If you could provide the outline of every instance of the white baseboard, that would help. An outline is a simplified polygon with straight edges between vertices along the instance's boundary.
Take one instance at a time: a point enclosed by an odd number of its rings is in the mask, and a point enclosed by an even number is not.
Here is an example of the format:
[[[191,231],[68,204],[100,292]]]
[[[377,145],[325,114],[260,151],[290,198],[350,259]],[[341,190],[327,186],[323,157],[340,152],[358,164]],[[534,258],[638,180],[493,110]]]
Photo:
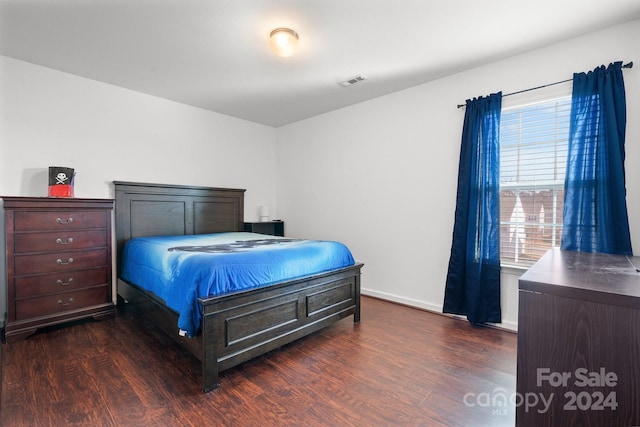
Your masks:
[[[442,305],[434,304],[419,300],[403,297],[396,295],[364,288],[361,288],[361,294],[364,295],[369,296],[421,309],[443,315],[455,318],[466,320],[466,316],[452,315],[443,313],[442,310],[443,309]],[[503,321],[502,323],[490,324],[490,326],[500,329],[507,330],[511,332],[517,332],[517,322],[509,321]]]
[[[422,301],[404,297],[399,296],[392,294],[386,293],[364,288],[360,289],[362,294],[385,300],[386,300],[409,306],[423,309],[429,311],[442,313],[442,306],[432,304]]]

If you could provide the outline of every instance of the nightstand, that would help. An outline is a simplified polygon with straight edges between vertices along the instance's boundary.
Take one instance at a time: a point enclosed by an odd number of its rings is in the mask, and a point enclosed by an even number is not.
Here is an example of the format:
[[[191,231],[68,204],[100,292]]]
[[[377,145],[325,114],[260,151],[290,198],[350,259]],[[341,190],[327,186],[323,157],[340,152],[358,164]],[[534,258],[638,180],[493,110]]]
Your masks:
[[[112,297],[111,215],[114,200],[102,199],[25,197],[3,197],[6,229],[7,311],[5,330],[6,342],[16,341],[32,334],[40,328],[89,317],[98,318],[115,314]]]
[[[244,231],[257,233],[278,236],[284,236],[284,221],[269,221],[267,222],[244,222]]]

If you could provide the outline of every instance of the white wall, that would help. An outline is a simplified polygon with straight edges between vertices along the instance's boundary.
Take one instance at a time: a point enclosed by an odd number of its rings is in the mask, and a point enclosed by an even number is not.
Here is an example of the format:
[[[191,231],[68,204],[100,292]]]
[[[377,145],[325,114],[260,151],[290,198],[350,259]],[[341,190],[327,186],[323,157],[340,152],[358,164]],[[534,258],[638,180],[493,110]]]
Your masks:
[[[640,20],[629,23],[481,67],[280,128],[277,137],[278,164],[277,197],[279,215],[285,219],[289,235],[343,240],[353,250],[355,257],[365,263],[362,286],[364,293],[435,311],[441,311],[452,236],[460,142],[464,110],[455,107],[467,99],[499,91],[507,93],[571,78],[574,72],[586,71],[617,60],[640,61]],[[636,120],[640,113],[640,65],[624,72],[628,111],[627,138],[627,194],[633,245],[640,252],[640,157],[640,121]],[[503,327],[514,329],[517,325],[517,280],[522,271],[504,269],[502,284]],[[505,98],[504,105],[524,103],[545,95],[539,91]],[[555,87],[549,91],[571,93],[569,84]]]
[[[275,205],[275,130],[269,127],[215,113],[0,56],[0,195],[47,196],[47,167],[53,165],[75,167],[77,174],[75,188],[76,197],[112,197],[111,181],[117,180],[247,188],[248,219],[257,219],[256,205],[265,203]]]
[[[271,206],[271,212],[276,215],[275,129],[265,126],[127,90],[5,57],[0,56],[0,196],[47,196],[48,166],[68,166],[76,169],[75,197],[110,198],[114,196],[111,181],[116,180],[242,188],[247,189],[245,200],[245,220],[258,220],[257,206],[264,204]],[[0,256],[0,314],[5,312],[4,258]]]

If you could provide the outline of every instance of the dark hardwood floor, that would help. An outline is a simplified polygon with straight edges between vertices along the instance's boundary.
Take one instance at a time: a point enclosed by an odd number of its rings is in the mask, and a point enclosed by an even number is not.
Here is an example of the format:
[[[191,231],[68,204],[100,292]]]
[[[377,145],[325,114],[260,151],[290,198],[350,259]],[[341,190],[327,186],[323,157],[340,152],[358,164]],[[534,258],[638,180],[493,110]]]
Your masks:
[[[394,426],[513,426],[515,417],[514,405],[502,406],[493,397],[512,397],[515,391],[516,353],[516,334],[495,329],[473,327],[467,322],[363,296],[361,324],[354,324],[352,318],[345,319],[322,331],[222,373],[221,387],[207,394],[201,393],[198,361],[129,310],[119,311],[115,318],[102,321],[88,321],[40,332],[23,341],[2,345],[0,360],[1,365],[0,426]]]

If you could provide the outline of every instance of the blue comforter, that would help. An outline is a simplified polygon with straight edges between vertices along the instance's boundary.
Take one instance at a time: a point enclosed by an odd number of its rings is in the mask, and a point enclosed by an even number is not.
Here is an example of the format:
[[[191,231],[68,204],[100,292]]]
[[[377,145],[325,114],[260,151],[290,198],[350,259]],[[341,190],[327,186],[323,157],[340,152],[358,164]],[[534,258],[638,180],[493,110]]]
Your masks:
[[[194,336],[199,328],[202,312],[197,298],[224,294],[277,283],[304,276],[353,265],[354,259],[348,248],[341,242],[291,239],[252,233],[231,232],[201,235],[144,237],[132,239],[126,242],[122,252],[121,279],[152,292],[163,300],[167,306],[179,313],[178,327],[189,336]]]

